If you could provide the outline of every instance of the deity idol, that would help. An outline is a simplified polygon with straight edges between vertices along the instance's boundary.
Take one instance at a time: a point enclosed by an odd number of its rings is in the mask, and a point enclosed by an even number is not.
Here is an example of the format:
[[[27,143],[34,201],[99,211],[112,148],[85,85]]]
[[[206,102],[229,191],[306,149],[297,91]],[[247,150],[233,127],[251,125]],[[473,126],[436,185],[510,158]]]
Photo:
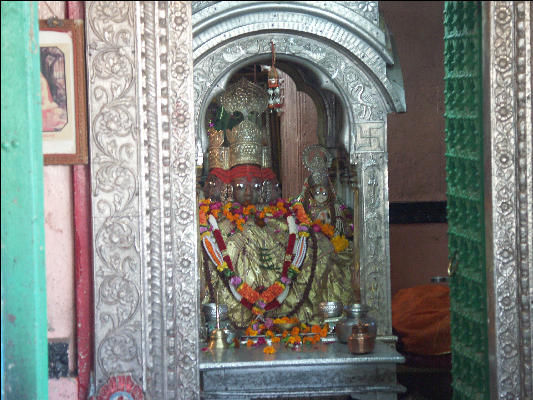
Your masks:
[[[353,302],[357,292],[352,244],[330,224],[326,222],[314,223],[301,202],[281,199],[277,178],[271,168],[269,140],[253,119],[267,109],[268,98],[263,88],[243,79],[228,88],[218,101],[227,112],[239,111],[244,116],[243,121],[225,131],[210,128],[208,157],[209,167],[208,181],[222,182],[233,201],[224,203],[220,200],[219,191],[204,190],[213,197],[200,201],[201,270],[202,276],[202,302],[216,302],[227,305],[229,317],[235,326],[244,327],[257,318],[285,316],[297,316],[300,321],[309,323],[318,322],[317,305],[323,301],[341,301],[344,305]]]
[[[309,177],[305,179],[302,192],[296,199],[302,202],[305,209],[313,221],[318,220],[323,223],[330,224],[335,228],[334,235],[344,235],[351,238],[353,236],[352,227],[351,214],[337,197],[332,183],[328,175],[328,171],[331,165],[333,159],[330,153],[326,149],[319,145],[310,145],[303,152],[303,157],[304,166],[312,173]]]

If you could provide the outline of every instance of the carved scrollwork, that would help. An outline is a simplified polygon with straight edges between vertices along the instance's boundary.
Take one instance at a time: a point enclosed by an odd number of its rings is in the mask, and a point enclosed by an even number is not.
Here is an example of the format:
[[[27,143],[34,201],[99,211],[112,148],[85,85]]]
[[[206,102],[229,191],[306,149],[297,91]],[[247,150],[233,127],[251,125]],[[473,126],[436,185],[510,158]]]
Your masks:
[[[132,364],[141,364],[139,349],[140,347],[136,340],[137,335],[136,331],[140,328],[140,324],[135,324],[120,330],[113,331],[113,334],[107,335],[99,344],[97,350],[97,358],[99,365],[102,369],[102,374],[108,377],[115,374],[133,373]]]
[[[138,237],[138,188],[139,176],[137,159],[138,135],[135,93],[135,77],[134,8],[131,3],[113,2],[89,2],[87,9],[87,57],[89,76],[88,88],[91,128],[90,134],[94,241],[94,279],[96,298],[95,310],[96,370],[97,386],[103,385],[106,378],[117,373],[126,372],[138,381],[142,381],[140,349],[141,338],[140,319],[140,259]]]
[[[169,134],[170,144],[168,173],[170,180],[167,190],[171,200],[165,215],[172,228],[168,231],[168,238],[171,244],[168,254],[167,269],[173,273],[166,273],[167,287],[173,286],[173,293],[167,293],[167,326],[172,326],[173,335],[167,335],[166,348],[171,357],[167,366],[169,398],[184,399],[197,398],[199,394],[199,375],[197,367],[199,347],[197,310],[198,306],[197,244],[196,207],[196,181],[195,166],[196,144],[193,126],[194,99],[193,95],[192,56],[191,5],[187,2],[172,2],[168,12],[170,41],[172,45],[169,49],[169,63],[172,67],[169,82],[171,104]]]
[[[247,58],[261,54],[270,54],[270,40],[274,40],[278,54],[297,58],[301,62],[305,59],[312,67],[322,71],[333,80],[346,99],[354,121],[383,121],[388,108],[376,86],[362,70],[359,66],[326,44],[307,38],[299,37],[295,35],[272,34],[270,35],[258,35],[236,39],[229,43],[216,49],[195,65],[195,98],[204,99],[230,65],[244,62]],[[377,55],[373,54],[361,41],[361,53],[366,52],[369,64],[378,65]],[[202,106],[201,102],[196,102],[195,115],[196,126],[198,126]]]
[[[490,3],[491,31],[487,39],[490,44],[490,111],[491,132],[492,178],[491,186],[492,194],[492,254],[494,266],[491,272],[494,292],[494,307],[495,351],[496,397],[501,398],[528,398],[532,397],[531,342],[531,263],[532,221],[531,156],[532,152],[531,133],[531,92],[531,34],[527,28],[531,21],[531,5],[526,2],[512,2],[501,1]]]

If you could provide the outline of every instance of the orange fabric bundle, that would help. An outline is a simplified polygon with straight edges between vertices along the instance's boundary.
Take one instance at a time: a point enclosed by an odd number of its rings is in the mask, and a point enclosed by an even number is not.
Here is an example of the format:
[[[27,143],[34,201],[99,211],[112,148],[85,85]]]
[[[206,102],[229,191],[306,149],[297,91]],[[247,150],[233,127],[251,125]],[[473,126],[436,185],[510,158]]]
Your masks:
[[[392,325],[399,337],[405,351],[421,355],[439,355],[449,353],[451,349],[449,287],[445,285],[433,284],[428,284],[400,290],[394,296],[392,300]]]

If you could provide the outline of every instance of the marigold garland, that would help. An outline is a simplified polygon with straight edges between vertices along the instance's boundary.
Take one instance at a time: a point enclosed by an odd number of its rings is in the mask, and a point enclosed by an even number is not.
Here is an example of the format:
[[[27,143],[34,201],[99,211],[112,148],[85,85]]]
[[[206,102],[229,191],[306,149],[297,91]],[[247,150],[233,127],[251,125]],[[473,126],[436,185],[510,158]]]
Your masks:
[[[284,216],[287,220],[289,227],[289,237],[281,277],[268,288],[260,293],[252,288],[236,275],[229,255],[217,223],[218,212],[213,214],[212,210],[218,210],[222,208],[222,212],[227,219],[235,223],[237,229],[243,230],[242,226],[247,220],[250,215],[255,215],[257,219],[261,218],[261,212],[257,213],[256,206],[250,205],[243,208],[239,203],[228,203],[221,208],[221,203],[211,203],[210,199],[200,201],[200,221],[204,223],[200,227],[201,238],[206,252],[215,265],[218,272],[229,279],[230,290],[236,299],[252,311],[256,315],[262,315],[266,311],[279,307],[288,294],[288,287],[300,272],[299,268],[305,257],[308,226],[299,220],[300,226],[296,223],[294,214],[298,214],[303,221],[308,221],[301,205],[297,203],[294,212],[291,208],[291,204],[279,200],[275,206],[268,206],[263,209],[264,215],[277,217]],[[208,222],[211,227],[209,231]],[[297,233],[299,238],[297,243]]]
[[[298,275],[300,271],[299,267],[304,260],[307,246],[305,240],[309,235],[311,224],[315,232],[320,232],[329,237],[336,253],[344,250],[350,245],[344,236],[334,236],[334,227],[319,220],[311,221],[300,202],[291,203],[281,199],[274,204],[267,205],[260,210],[254,205],[248,205],[244,207],[238,203],[229,202],[224,205],[219,202],[213,202],[209,199],[200,200],[199,214],[200,232],[204,248],[215,265],[218,272],[227,279],[226,286],[243,305],[252,310],[254,315],[261,315],[265,312],[279,307],[287,295],[286,289]],[[297,231],[290,234],[282,269],[282,276],[263,292],[259,293],[244,282],[235,273],[231,259],[226,250],[226,246],[216,222],[221,213],[242,232],[247,221],[251,216],[258,222],[262,222],[266,218],[284,218],[292,217],[296,219],[292,229]],[[316,239],[312,238],[314,243],[313,254],[316,260]],[[300,301],[291,313],[295,313],[301,306]],[[314,267],[310,276],[314,277]],[[309,291],[310,287],[306,289],[307,296]],[[210,297],[213,291],[210,287]],[[304,295],[302,300],[308,297]],[[235,231],[231,230],[230,235]]]

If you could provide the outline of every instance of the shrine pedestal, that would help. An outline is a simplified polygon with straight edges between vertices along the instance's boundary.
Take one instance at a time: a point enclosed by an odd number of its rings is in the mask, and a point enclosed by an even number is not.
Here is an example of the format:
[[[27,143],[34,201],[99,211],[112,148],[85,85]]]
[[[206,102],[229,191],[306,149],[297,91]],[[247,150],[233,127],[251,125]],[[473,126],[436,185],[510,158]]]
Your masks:
[[[364,355],[354,355],[349,352],[347,345],[336,342],[329,344],[304,345],[300,351],[294,351],[281,345],[276,346],[277,353],[271,354],[263,354],[263,347],[253,348],[244,347],[201,352],[199,365],[201,392],[202,399],[244,399],[290,397],[326,397],[348,395],[360,400],[375,399],[391,400],[397,398],[397,394],[406,390],[396,382],[396,365],[405,361],[404,357],[389,345],[378,341],[373,353]]]

